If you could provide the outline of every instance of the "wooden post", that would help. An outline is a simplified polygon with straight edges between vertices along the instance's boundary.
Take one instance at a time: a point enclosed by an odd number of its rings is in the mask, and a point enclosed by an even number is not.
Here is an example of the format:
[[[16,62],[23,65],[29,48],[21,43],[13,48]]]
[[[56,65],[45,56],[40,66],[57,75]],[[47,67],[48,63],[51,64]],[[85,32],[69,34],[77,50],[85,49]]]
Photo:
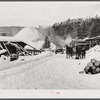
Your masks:
[[[20,46],[17,42],[17,44],[22,50],[30,55],[32,55],[21,47],[23,46]]]
[[[11,54],[8,49],[4,42],[3,43],[4,47],[6,48],[10,56],[11,56]]]
[[[18,48],[19,52],[22,52],[23,53],[20,49],[19,47],[15,47]],[[19,45],[17,43],[16,41],[16,45]],[[24,53],[24,55],[25,55],[25,54]]]

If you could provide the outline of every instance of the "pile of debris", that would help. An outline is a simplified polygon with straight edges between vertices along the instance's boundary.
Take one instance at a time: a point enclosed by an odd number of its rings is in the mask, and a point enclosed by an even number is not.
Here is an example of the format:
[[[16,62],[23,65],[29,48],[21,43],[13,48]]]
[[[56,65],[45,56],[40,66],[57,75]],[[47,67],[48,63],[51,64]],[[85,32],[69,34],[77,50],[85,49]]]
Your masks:
[[[95,59],[91,59],[90,61],[84,69],[85,73],[88,74],[95,74],[100,73],[100,62],[99,61]]]

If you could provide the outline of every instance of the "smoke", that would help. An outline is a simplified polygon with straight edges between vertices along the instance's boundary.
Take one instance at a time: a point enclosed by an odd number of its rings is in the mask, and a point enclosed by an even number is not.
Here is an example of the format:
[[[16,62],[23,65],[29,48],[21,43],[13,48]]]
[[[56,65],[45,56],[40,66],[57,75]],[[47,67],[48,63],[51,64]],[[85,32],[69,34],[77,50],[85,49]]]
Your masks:
[[[51,42],[55,44],[57,47],[62,48],[66,45],[69,45],[72,41],[72,36],[71,38],[70,34],[66,36],[66,39],[62,39],[64,38],[58,35],[52,35],[54,34],[50,35],[50,37],[49,37]]]
[[[63,39],[63,37],[57,35],[52,37],[51,41],[52,39],[54,41],[52,41],[55,45],[56,44],[57,47],[62,48],[66,45],[69,45],[72,41],[72,36],[71,38],[70,34],[66,36],[66,39]]]
[[[65,44],[64,44],[64,39],[62,37],[59,36],[55,36],[55,40],[54,41],[57,47],[59,47],[59,48],[63,48]],[[56,41],[55,41],[56,40]]]
[[[65,44],[65,45],[69,45],[71,43],[72,39],[72,38],[69,33],[66,37]]]
[[[54,43],[58,48],[63,48],[66,44],[70,44],[70,43],[72,40],[71,36],[70,35],[70,34],[66,36],[66,39],[63,38],[63,36],[59,36],[51,27],[44,28],[40,27],[39,32],[44,35],[47,36],[48,36],[50,42]]]
[[[52,29],[50,32],[49,30],[49,36],[48,34],[49,40],[49,41],[55,44],[57,48],[63,48],[64,46],[64,41],[63,37],[60,36],[56,34],[55,33]]]

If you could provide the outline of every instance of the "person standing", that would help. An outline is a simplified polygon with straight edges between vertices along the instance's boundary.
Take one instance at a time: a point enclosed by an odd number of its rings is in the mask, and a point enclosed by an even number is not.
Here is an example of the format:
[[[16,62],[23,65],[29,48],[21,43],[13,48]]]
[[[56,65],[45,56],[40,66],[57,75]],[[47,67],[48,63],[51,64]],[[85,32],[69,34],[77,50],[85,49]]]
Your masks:
[[[78,46],[76,46],[76,59],[78,59]]]
[[[66,53],[66,59],[69,58],[69,46],[67,45],[65,45]]]
[[[82,59],[85,58],[86,54],[86,52],[85,45],[82,49]]]
[[[69,48],[71,48],[69,50],[71,59],[72,57],[73,59],[73,48],[71,44]]]
[[[65,45],[66,56],[66,60],[68,57],[68,45]]]
[[[81,50],[79,46],[77,44],[76,49],[76,58],[74,59],[80,59],[81,54]]]

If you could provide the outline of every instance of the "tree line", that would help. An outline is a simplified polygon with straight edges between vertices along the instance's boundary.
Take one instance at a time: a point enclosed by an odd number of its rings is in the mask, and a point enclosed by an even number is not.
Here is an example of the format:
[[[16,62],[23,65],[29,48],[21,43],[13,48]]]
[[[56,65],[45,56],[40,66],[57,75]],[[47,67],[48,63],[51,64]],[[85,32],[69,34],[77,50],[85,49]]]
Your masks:
[[[82,39],[86,37],[92,37],[100,35],[100,18],[97,14],[94,18],[88,18],[84,19],[82,18],[74,19],[70,19],[70,18],[63,22],[57,23],[56,23],[51,27],[54,29],[55,33],[57,33],[59,35],[64,37],[65,39],[67,34],[72,34],[70,35],[74,36],[74,39],[76,37],[80,39]]]
[[[49,37],[50,42],[52,42],[58,46],[59,47],[63,47],[64,41],[69,35],[73,38],[83,39],[87,37],[92,37],[99,36],[100,34],[100,16],[96,15],[95,17],[91,18],[90,17],[83,19],[85,18],[71,19],[70,18],[65,21],[57,23],[54,23],[54,25],[46,27],[41,26],[40,25],[38,29],[40,33],[45,35],[45,36]]]

